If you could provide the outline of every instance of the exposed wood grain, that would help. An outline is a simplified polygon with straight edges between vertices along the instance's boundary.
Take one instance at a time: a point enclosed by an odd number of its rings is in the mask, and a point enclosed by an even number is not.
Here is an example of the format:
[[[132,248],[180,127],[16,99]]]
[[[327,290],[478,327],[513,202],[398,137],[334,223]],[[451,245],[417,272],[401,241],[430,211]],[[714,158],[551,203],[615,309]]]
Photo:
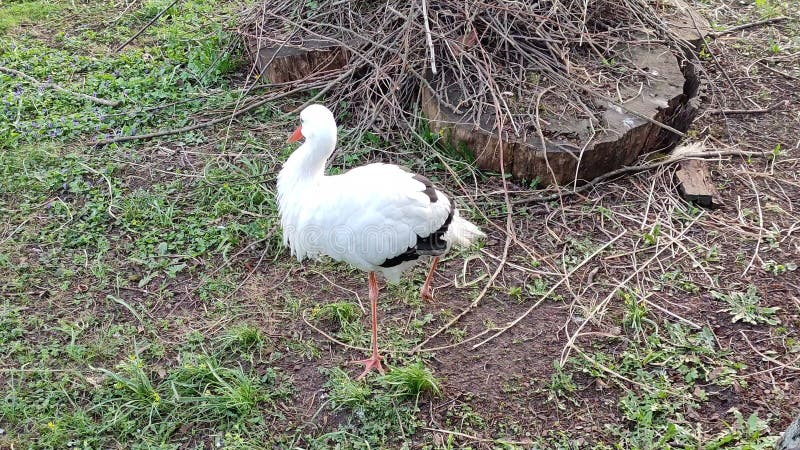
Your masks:
[[[699,160],[692,159],[680,162],[680,169],[675,173],[679,183],[678,188],[682,197],[686,200],[706,208],[715,208],[721,206],[721,199],[718,191],[712,182],[706,162]]]
[[[653,73],[657,73],[639,93],[625,103],[622,108],[613,103],[604,102],[605,110],[601,112],[603,132],[593,137],[582,153],[574,143],[552,139],[547,140],[543,150],[541,140],[533,136],[513,136],[510,132],[503,135],[505,172],[524,180],[540,179],[546,184],[584,183],[601,175],[631,164],[642,154],[656,149],[667,148],[681,137],[670,130],[685,131],[697,113],[695,102],[691,101],[697,92],[698,81],[692,64],[681,67],[677,58],[666,48],[660,45],[647,44],[631,46],[621,49],[638,67],[646,67]],[[486,170],[500,172],[499,152],[500,146],[499,134],[490,119],[476,125],[471,116],[454,112],[451,108],[441,103],[430,89],[422,85],[422,110],[434,131],[440,132],[456,148],[465,148],[474,155],[477,165]],[[578,128],[580,125],[560,122],[545,127]],[[559,130],[548,129],[549,134]]]
[[[347,64],[349,55],[347,49],[335,43],[318,40],[308,40],[299,45],[286,45],[281,47],[271,46],[259,48],[255,42],[249,42],[248,47],[252,55],[259,73],[263,74],[272,83],[284,83],[299,80],[321,72],[341,69]]]

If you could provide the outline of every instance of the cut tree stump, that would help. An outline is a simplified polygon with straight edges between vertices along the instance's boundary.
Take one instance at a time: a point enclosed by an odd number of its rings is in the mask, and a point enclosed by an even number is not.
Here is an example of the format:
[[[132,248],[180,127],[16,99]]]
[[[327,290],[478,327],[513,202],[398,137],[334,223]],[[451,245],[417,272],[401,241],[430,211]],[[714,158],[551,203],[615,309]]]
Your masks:
[[[347,65],[349,56],[348,50],[337,43],[323,40],[307,40],[300,44],[287,44],[281,47],[272,46],[260,47],[254,38],[247,41],[247,48],[258,71],[272,83],[285,83],[295,81],[323,72],[341,69]]]
[[[604,110],[599,112],[602,132],[592,138],[587,133],[587,120],[576,120],[569,123],[552,122],[543,127],[543,136],[576,134],[589,143],[583,149],[568,141],[553,139],[546,140],[543,147],[541,138],[536,132],[532,135],[514,135],[503,131],[503,155],[504,170],[515,178],[531,180],[538,178],[546,183],[553,182],[560,184],[584,182],[632,163],[642,154],[658,150],[666,150],[679,140],[680,136],[652,122],[659,122],[685,133],[697,114],[700,81],[693,62],[710,30],[710,24],[683,0],[665,0],[664,19],[678,36],[690,44],[683,55],[676,56],[668,47],[655,44],[632,45],[621,49],[636,66],[649,74],[648,81],[641,86],[620,86],[619,96],[625,99],[622,108],[609,102],[599,102]],[[471,116],[458,114],[440,101],[429,88],[422,86],[422,109],[435,131],[442,132],[451,145],[471,150],[480,168],[500,172],[500,143],[493,119],[482,120],[477,126]]]
[[[597,113],[601,118],[601,130],[583,150],[571,142],[555,138],[547,139],[544,148],[537,132],[519,136],[504,131],[503,148],[504,171],[519,179],[530,180],[538,178],[546,183],[566,184],[575,181],[581,183],[632,163],[643,153],[668,148],[681,137],[653,122],[665,124],[682,132],[688,129],[697,112],[696,103],[690,100],[696,95],[699,83],[692,65],[687,64],[682,68],[678,58],[666,47],[654,44],[630,46],[623,50],[631,61],[649,74],[649,82],[634,86],[620,86],[620,95],[625,98],[624,109],[612,103],[600,101],[604,110]],[[500,172],[500,143],[493,121],[485,120],[477,127],[470,114],[458,114],[439,100],[428,87],[422,87],[422,110],[434,131],[440,132],[449,143],[456,147],[464,147],[472,152],[480,169]],[[552,123],[543,127],[544,135],[574,133],[588,140],[586,120],[574,123]]]
[[[537,132],[514,135],[504,131],[502,153],[505,172],[518,179],[529,180],[539,179],[545,183],[581,183],[632,163],[644,153],[669,149],[681,136],[658,125],[664,124],[681,132],[686,131],[698,112],[697,95],[700,84],[693,62],[695,52],[701,48],[711,26],[682,0],[665,0],[664,19],[678,35],[689,43],[686,54],[678,56],[665,46],[653,43],[630,45],[618,49],[641,70],[648,74],[647,82],[630,86],[619,86],[618,96],[624,99],[621,107],[609,102],[595,101],[600,110],[595,112],[600,121],[596,135],[588,136],[589,120],[552,121],[543,127],[544,145]],[[293,82],[326,71],[338,70],[346,66],[351,55],[346,46],[327,40],[308,40],[298,45],[260,47],[255,39],[249,39],[247,47],[257,69],[273,83]],[[500,172],[500,142],[493,119],[481,119],[478,125],[471,114],[460,114],[439,100],[439,93],[432,92],[429,84],[421,83],[421,108],[433,131],[440,132],[451,145],[464,148],[473,154],[479,167],[485,170]],[[560,139],[556,136],[577,136],[589,144],[583,148],[575,145],[575,140]],[[457,93],[448,92],[450,99],[459,97]]]
[[[722,202],[719,193],[711,179],[708,167],[705,161],[697,160],[685,160],[680,163],[680,169],[675,173],[679,183],[678,189],[682,197],[686,200],[705,208],[716,208],[722,206]]]

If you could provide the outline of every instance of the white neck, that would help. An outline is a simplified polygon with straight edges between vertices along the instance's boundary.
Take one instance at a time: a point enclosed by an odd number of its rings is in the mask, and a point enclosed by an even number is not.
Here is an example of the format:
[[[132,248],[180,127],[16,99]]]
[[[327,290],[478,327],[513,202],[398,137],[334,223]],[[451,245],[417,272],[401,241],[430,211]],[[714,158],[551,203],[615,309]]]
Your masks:
[[[278,192],[298,187],[305,184],[312,184],[319,178],[324,176],[325,163],[334,150],[336,143],[335,131],[331,137],[328,133],[316,135],[308,139],[297,149],[293,153],[285,163],[278,176]]]
[[[295,217],[310,200],[308,195],[324,176],[325,163],[335,149],[337,137],[337,131],[335,123],[331,119],[331,123],[321,123],[314,127],[303,127],[303,131],[306,138],[305,142],[295,150],[283,166],[277,178],[278,204],[283,222],[291,223]]]

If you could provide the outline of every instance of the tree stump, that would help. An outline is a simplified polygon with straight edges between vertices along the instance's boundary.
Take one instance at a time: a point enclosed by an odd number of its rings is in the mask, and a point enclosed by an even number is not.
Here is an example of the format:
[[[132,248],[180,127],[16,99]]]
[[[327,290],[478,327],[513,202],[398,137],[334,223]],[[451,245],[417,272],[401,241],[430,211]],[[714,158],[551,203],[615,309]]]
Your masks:
[[[247,41],[247,47],[255,66],[260,74],[264,74],[270,82],[276,84],[296,81],[318,73],[340,69],[347,65],[349,53],[346,48],[334,42],[322,40],[306,40],[299,44],[287,44],[283,46],[272,46],[260,47],[254,38]]]
[[[504,171],[519,179],[530,180],[538,178],[548,183],[566,184],[574,181],[583,182],[634,162],[641,154],[658,149],[665,149],[679,140],[679,136],[653,122],[660,122],[683,132],[687,129],[698,111],[691,99],[696,96],[699,82],[690,63],[682,68],[677,57],[666,47],[653,44],[627,46],[624,51],[630,61],[650,75],[649,83],[643,84],[639,93],[639,86],[620,87],[620,96],[628,99],[621,108],[613,103],[601,102],[603,111],[598,111],[603,131],[595,136],[584,150],[567,140],[548,138],[543,147],[541,137],[537,134],[517,136],[504,131],[502,146]],[[486,120],[477,126],[469,115],[456,113],[450,107],[443,105],[429,88],[422,87],[422,109],[434,130],[441,133],[451,145],[468,148],[475,157],[478,166],[486,170],[500,172],[501,142],[493,122]],[[571,133],[587,138],[585,122],[552,124],[542,127],[544,136]]]

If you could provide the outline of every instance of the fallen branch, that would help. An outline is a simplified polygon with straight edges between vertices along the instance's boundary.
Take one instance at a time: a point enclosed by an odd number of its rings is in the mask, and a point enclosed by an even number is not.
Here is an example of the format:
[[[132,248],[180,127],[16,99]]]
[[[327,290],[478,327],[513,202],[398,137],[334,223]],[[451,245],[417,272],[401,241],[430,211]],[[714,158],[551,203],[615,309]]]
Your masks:
[[[4,72],[27,80],[41,87],[51,88],[57,91],[76,97],[92,101],[92,102],[107,106],[114,107],[118,106],[121,102],[108,100],[81,93],[71,91],[57,84],[50,82],[42,82],[33,77],[26,74],[20,71],[6,67],[0,65],[0,72]]]
[[[573,190],[550,195],[522,198],[511,201],[514,205],[553,201],[564,196],[575,195],[588,190],[593,187],[602,182],[619,176],[625,174],[650,170],[692,158],[709,159],[713,157],[733,156],[758,157],[764,157],[769,156],[769,153],[752,151],[730,150],[725,151],[709,151],[697,153],[688,153],[677,155],[672,155],[660,161],[652,163],[633,166],[628,166],[612,171],[600,176]]]
[[[144,26],[136,33],[126,41],[115,49],[114,52],[118,53],[139,36],[164,14],[180,0],[174,0],[164,8]]]
[[[776,103],[767,108],[757,109],[712,109],[706,110],[706,114],[716,115],[714,114],[730,115],[764,114],[772,112],[782,106],[786,106],[790,103],[786,100],[781,102]]]
[[[737,32],[742,30],[760,26],[765,25],[771,24],[783,21],[789,19],[785,15],[754,22],[740,25],[724,30],[717,32],[713,32],[708,34],[709,37],[716,38]]]

